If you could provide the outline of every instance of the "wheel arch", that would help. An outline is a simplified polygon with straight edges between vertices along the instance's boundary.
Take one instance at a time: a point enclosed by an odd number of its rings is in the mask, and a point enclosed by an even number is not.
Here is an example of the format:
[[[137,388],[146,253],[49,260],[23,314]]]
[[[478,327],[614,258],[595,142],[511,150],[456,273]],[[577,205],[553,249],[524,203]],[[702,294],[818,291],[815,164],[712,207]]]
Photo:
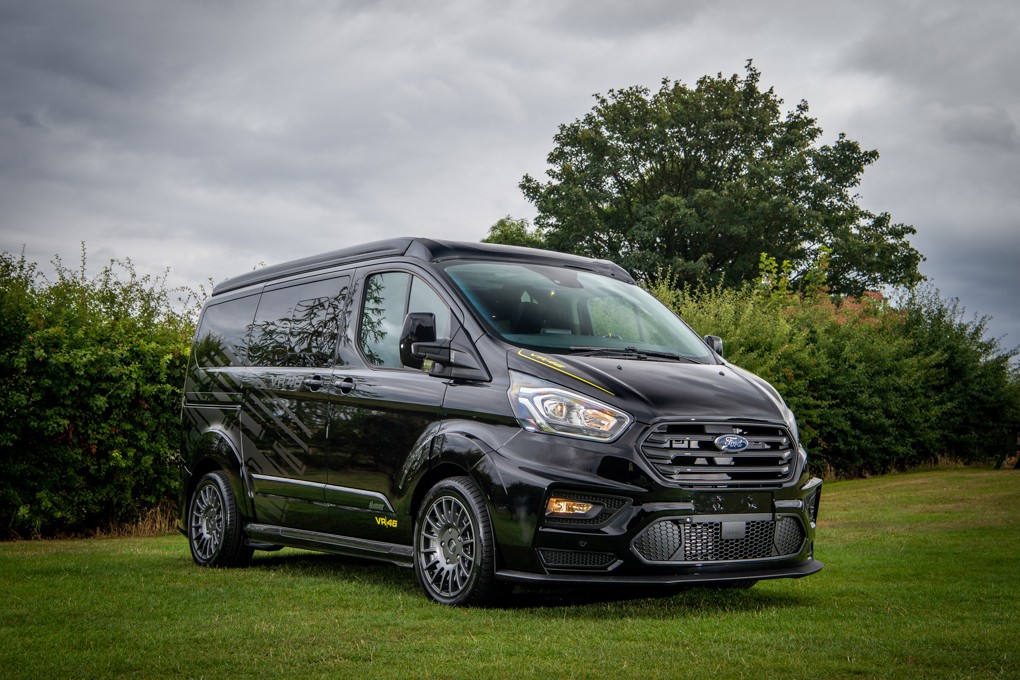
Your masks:
[[[251,504],[244,480],[244,466],[239,444],[235,442],[237,435],[219,427],[211,427],[199,435],[191,447],[185,469],[185,476],[181,490],[181,517],[182,523],[188,502],[195,488],[202,477],[212,471],[221,470],[226,473],[238,508],[244,517],[251,517]]]
[[[406,513],[413,518],[417,515],[424,497],[432,486],[446,478],[457,476],[467,476],[480,488],[491,513],[496,512],[498,508],[505,504],[506,489],[496,467],[490,460],[496,453],[486,442],[471,434],[454,431],[439,432],[433,439],[429,461],[414,484],[406,506]]]
[[[499,523],[497,518],[506,514],[508,507],[508,494],[498,470],[491,458],[498,455],[490,445],[472,433],[449,430],[438,434],[433,438],[429,463],[417,479],[406,499],[404,509],[413,527],[421,508],[422,504],[430,489],[436,484],[447,478],[462,476],[469,478],[476,484],[481,492],[494,529]],[[501,548],[497,540],[494,549],[497,565],[502,563]]]

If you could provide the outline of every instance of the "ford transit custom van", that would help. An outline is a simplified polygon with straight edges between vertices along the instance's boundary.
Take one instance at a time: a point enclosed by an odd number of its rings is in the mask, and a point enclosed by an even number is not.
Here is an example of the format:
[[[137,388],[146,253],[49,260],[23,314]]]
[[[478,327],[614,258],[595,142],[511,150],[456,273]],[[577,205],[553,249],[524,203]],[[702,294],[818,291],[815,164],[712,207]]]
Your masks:
[[[425,593],[438,602],[455,605],[487,603],[516,583],[752,586],[757,580],[802,577],[821,570],[812,548],[822,483],[810,475],[794,417],[773,386],[724,360],[720,338],[700,337],[614,263],[526,248],[405,238],[367,244],[260,269],[219,283],[201,311],[184,393],[179,530],[187,537],[195,563],[215,567],[244,566],[256,551],[286,546],[378,559],[414,569]]]

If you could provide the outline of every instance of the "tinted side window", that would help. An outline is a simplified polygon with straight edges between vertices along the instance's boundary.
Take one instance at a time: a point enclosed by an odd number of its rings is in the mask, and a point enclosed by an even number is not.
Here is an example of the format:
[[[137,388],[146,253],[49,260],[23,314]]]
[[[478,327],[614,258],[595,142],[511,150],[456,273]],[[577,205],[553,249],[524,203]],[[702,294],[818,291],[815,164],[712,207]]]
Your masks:
[[[346,327],[345,308],[349,277],[339,277],[270,290],[263,293],[252,327],[249,354],[252,364],[260,366],[285,367],[332,367],[338,339]]]
[[[374,365],[397,368],[402,366],[399,357],[399,335],[407,311],[435,313],[437,325],[437,337],[447,337],[450,325],[450,310],[440,297],[422,280],[403,272],[388,272],[369,276],[366,280],[365,296],[358,342],[366,359]]]
[[[194,352],[197,365],[203,367],[214,367],[246,365],[248,353],[247,348],[249,330],[258,300],[258,294],[209,305],[204,312],[196,336]]]

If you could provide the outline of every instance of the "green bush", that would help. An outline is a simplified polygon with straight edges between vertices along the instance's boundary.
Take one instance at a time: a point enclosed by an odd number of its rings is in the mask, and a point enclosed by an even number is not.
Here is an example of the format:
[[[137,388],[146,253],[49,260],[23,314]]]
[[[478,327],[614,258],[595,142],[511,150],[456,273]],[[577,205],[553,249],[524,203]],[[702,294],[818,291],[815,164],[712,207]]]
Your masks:
[[[996,339],[986,338],[988,317],[965,318],[965,313],[957,300],[943,300],[935,289],[922,288],[908,297],[902,307],[903,328],[912,340],[916,351],[931,358],[935,379],[927,395],[937,410],[942,449],[947,456],[964,460],[981,460],[996,456],[1005,445],[1014,450],[1020,421],[1020,379],[1014,359],[1017,350],[1003,351]]]
[[[37,266],[6,253],[0,254],[0,323],[2,330],[0,414],[0,531],[10,537],[81,533],[133,522],[174,497],[177,471],[173,461],[179,446],[179,406],[193,324],[193,298],[185,291],[168,290],[163,277],[137,276],[130,261],[113,261],[92,279],[86,275],[84,251],[80,271],[71,271],[56,260],[56,278],[51,282],[39,274]]]
[[[810,450],[812,466],[831,475],[856,476],[911,468],[949,458],[965,462],[985,462],[997,458],[1009,436],[1020,429],[1020,377],[1011,361],[1015,353],[1001,350],[997,341],[984,338],[986,320],[964,321],[958,303],[943,301],[933,289],[914,294],[896,307],[878,295],[832,300],[824,289],[824,260],[805,291],[792,291],[788,271],[781,270],[774,261],[763,259],[759,283],[738,288],[677,288],[667,275],[649,290],[678,313],[700,333],[723,336],[728,360],[762,376],[777,387],[798,417],[803,443]]]

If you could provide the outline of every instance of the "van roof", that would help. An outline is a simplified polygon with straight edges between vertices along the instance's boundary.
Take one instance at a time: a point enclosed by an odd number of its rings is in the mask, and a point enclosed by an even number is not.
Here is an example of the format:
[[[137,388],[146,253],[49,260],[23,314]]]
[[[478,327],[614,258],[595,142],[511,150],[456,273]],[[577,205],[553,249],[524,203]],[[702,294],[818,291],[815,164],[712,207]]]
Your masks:
[[[405,257],[425,262],[435,262],[460,259],[477,260],[500,260],[554,265],[594,272],[632,283],[633,279],[623,268],[609,261],[531,248],[480,243],[449,241],[407,237],[372,242],[273,265],[231,278],[216,285],[212,291],[213,296],[288,276],[312,272],[346,264],[352,264],[390,257]]]

